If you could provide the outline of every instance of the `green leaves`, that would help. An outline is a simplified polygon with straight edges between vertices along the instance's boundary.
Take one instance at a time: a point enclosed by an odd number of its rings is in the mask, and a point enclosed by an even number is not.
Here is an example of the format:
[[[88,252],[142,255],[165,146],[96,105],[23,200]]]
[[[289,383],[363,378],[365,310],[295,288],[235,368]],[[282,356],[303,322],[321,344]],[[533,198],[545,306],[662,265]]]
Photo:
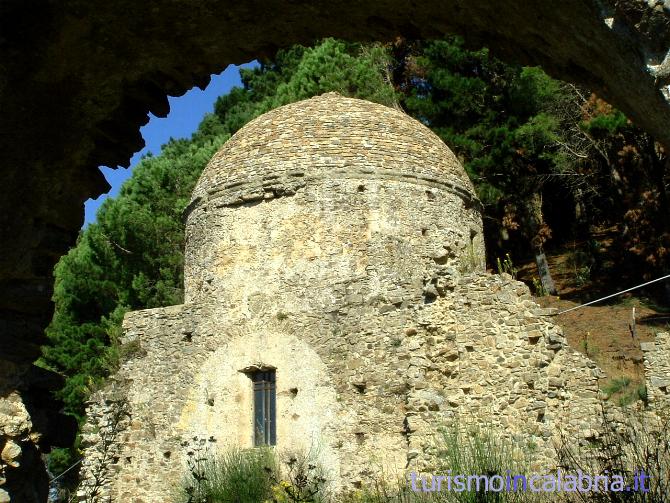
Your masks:
[[[442,138],[462,161],[484,205],[487,228],[487,248],[495,254],[510,250],[509,245],[501,242],[510,239],[510,233],[519,238],[516,242],[525,242],[526,249],[541,225],[534,222],[530,202],[536,193],[542,190],[543,179],[557,170],[562,119],[556,112],[570,100],[560,83],[550,78],[539,69],[508,65],[492,57],[486,49],[476,51],[466,50],[461,39],[454,37],[445,40],[424,43],[413,56],[414,75],[408,79],[411,83],[402,103],[409,114],[419,118]]]
[[[389,81],[385,79],[385,72],[390,65],[390,58],[382,46],[372,46],[365,48],[332,39],[327,39],[318,46],[305,50],[294,72],[287,81],[279,85],[275,95],[271,101],[272,108],[327,92],[334,91],[346,96],[355,97],[392,106],[396,101],[394,91]]]
[[[598,138],[603,138],[617,133],[625,129],[628,125],[628,121],[624,114],[617,110],[615,110],[608,114],[598,115],[581,123],[581,127],[590,134]]]
[[[115,365],[120,324],[124,313],[128,310],[177,304],[183,301],[183,262],[184,228],[181,215],[189,201],[191,192],[204,166],[229,136],[216,116],[212,114],[206,117],[191,141],[171,139],[159,156],[144,158],[135,169],[132,176],[123,186],[117,198],[107,200],[98,212],[97,221],[82,232],[76,246],[60,261],[55,270],[56,285],[54,295],[56,310],[47,332],[50,344],[43,349],[43,363],[67,376],[66,385],[59,395],[66,401],[66,410],[81,419],[83,415],[83,404],[89,393]]]

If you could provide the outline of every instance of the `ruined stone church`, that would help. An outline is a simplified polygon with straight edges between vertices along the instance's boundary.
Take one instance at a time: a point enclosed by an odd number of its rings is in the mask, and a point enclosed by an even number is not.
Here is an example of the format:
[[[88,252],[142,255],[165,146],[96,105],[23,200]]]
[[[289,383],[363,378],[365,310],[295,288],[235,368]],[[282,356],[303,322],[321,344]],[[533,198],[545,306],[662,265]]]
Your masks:
[[[222,147],[205,168],[186,210],[185,300],[183,305],[127,313],[124,323],[124,344],[136,349],[104,390],[92,397],[83,476],[90,478],[101,458],[103,433],[113,421],[113,405],[126,400],[129,414],[119,419],[118,432],[107,439],[109,477],[104,489],[114,502],[164,502],[169,488],[180,482],[185,470],[186,444],[194,438],[212,439],[217,450],[268,444],[283,452],[309,452],[327,469],[334,488],[359,487],[383,473],[394,477],[408,470],[430,470],[440,428],[458,422],[473,422],[492,428],[521,445],[532,445],[549,468],[554,460],[551,442],[561,428],[576,438],[592,436],[597,408],[597,369],[592,361],[568,348],[561,331],[532,299],[527,287],[508,276],[486,273],[480,202],[461,164],[447,146],[424,125],[393,108],[329,93],[270,111],[247,124]]]

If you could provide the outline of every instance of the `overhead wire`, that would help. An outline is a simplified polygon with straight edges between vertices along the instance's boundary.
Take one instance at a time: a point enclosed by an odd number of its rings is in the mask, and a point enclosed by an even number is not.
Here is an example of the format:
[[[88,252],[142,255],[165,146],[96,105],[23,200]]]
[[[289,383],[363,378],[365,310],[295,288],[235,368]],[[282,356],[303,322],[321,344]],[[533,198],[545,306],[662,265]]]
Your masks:
[[[669,274],[662,277],[646,282],[624,290],[605,296],[583,304],[566,309],[556,313],[549,314],[549,316],[556,316],[585,307],[610,298],[626,293],[630,291],[635,290],[666,279],[670,278],[670,274]]]

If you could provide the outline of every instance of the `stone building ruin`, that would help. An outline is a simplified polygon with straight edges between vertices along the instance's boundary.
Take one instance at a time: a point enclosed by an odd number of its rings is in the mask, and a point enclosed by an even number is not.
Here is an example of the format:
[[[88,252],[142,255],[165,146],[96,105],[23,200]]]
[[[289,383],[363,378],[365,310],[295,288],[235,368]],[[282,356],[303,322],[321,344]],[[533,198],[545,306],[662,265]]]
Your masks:
[[[59,411],[63,404],[46,397],[61,386],[57,374],[45,376],[43,370],[30,365],[40,356],[44,330],[53,315],[53,266],[73,245],[84,221],[83,202],[110,190],[97,166],[128,166],[131,155],[143,146],[139,128],[146,123],[149,112],[161,118],[169,114],[168,96],[179,96],[194,86],[204,88],[212,75],[223,71],[227,65],[267,57],[279,48],[332,36],[352,41],[439,38],[448,34],[463,35],[470,43],[487,45],[505,60],[543,67],[553,77],[583,85],[600,94],[668,148],[670,107],[665,96],[668,81],[661,63],[669,44],[668,2],[645,0],[547,2],[524,0],[465,2],[446,0],[407,3],[394,0],[368,2],[316,0],[290,4],[256,1],[252,16],[248,2],[200,2],[196,10],[189,1],[126,2],[121,9],[117,2],[69,2],[58,0],[38,5],[20,0],[8,0],[2,3],[2,36],[0,94],[4,131],[0,138],[3,166],[2,258],[0,288],[1,323],[0,340],[0,409],[20,412],[22,426],[17,430],[12,414],[0,416],[0,443],[21,451],[20,467],[13,458],[0,458],[0,500],[44,502],[49,480],[41,456],[53,446],[71,446],[76,428]]]
[[[485,273],[480,204],[463,167],[443,142],[423,124],[392,108],[330,93],[270,111],[246,125],[221,148],[203,172],[186,213],[185,303],[181,305],[128,313],[124,321],[124,344],[136,349],[104,391],[95,394],[90,405],[83,492],[92,488],[104,457],[107,477],[99,490],[116,502],[161,502],[185,472],[185,443],[194,438],[215,439],[217,449],[272,443],[278,451],[311,452],[328,471],[334,488],[362,486],[383,473],[393,477],[409,470],[429,470],[433,465],[438,428],[466,420],[497,430],[519,445],[534,444],[546,470],[554,465],[552,443],[560,429],[579,439],[593,436],[598,409],[597,368],[593,362],[568,347],[561,331],[532,299],[527,287],[508,276]],[[114,435],[106,435],[115,404],[124,402],[128,409]]]

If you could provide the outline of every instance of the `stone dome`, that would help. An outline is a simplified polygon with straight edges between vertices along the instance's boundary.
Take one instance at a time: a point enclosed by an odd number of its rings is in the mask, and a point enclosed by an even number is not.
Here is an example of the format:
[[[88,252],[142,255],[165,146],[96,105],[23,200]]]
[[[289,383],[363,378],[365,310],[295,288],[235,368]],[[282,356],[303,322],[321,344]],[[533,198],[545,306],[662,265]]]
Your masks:
[[[330,286],[355,281],[363,293],[384,296],[387,289],[395,289],[401,298],[419,300],[436,268],[483,269],[484,257],[480,203],[463,168],[449,148],[425,126],[400,111],[374,103],[329,93],[271,110],[244,126],[214,155],[199,179],[187,212],[185,262],[185,289],[187,302],[202,299],[222,299],[237,306],[256,295],[280,297],[295,294],[310,300],[292,300],[301,306],[313,302],[322,305],[343,300]]]
[[[389,107],[363,100],[344,97],[333,92],[277,108],[253,120],[237,132],[214,156],[202,174],[193,193],[193,204],[222,197],[226,204],[248,201],[272,191],[279,178],[289,182],[293,179],[343,176],[382,177],[442,185],[471,203],[476,200],[474,188],[463,168],[451,150],[427,127],[404,113]]]

